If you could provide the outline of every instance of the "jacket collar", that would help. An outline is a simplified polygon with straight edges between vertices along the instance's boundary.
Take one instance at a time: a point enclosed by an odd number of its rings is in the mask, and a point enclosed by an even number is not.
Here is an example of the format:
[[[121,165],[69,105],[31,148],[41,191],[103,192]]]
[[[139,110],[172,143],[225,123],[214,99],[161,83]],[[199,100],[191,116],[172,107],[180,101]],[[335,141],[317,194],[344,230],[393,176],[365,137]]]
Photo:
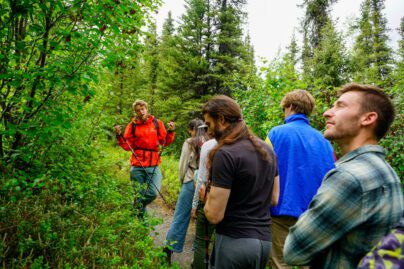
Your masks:
[[[141,124],[146,124],[152,122],[154,120],[154,116],[152,115],[148,115],[148,119],[147,117],[146,121],[143,122],[142,120],[136,120],[136,117],[134,117],[132,118],[132,122],[138,125]]]
[[[386,151],[385,150],[382,146],[376,145],[365,145],[363,146],[358,148],[346,154],[339,159],[336,163],[336,165],[340,165],[343,163],[350,161],[360,155],[365,153],[372,152],[382,155],[383,157],[386,155]]]
[[[284,122],[285,124],[288,123],[295,121],[303,121],[307,123],[308,125],[309,123],[309,121],[306,115],[304,114],[293,114],[291,115],[286,118],[285,118]]]

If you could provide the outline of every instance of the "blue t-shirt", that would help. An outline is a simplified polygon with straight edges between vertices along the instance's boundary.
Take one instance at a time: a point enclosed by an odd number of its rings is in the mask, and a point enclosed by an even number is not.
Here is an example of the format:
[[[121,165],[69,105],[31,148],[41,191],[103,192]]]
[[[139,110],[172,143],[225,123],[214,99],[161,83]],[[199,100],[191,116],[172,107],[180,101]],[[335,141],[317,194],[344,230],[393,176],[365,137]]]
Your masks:
[[[298,218],[307,208],[320,185],[324,176],[330,169],[334,168],[334,163],[335,159],[332,147],[329,141],[325,139],[321,133],[309,125],[309,121],[306,115],[302,114],[294,114],[287,117],[284,125],[275,127],[269,132],[268,137],[274,148],[278,161],[278,168],[280,180],[280,193],[278,205],[271,208],[271,216],[278,216],[284,215]]]

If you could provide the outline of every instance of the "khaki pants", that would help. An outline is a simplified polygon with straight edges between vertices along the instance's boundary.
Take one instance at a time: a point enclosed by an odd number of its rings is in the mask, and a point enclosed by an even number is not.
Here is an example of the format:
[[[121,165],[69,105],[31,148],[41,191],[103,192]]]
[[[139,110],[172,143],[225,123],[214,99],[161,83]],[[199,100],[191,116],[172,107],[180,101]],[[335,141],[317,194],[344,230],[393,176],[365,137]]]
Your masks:
[[[289,229],[291,227],[297,222],[297,218],[292,217],[288,216],[272,216],[272,223],[271,227],[272,231],[272,250],[271,263],[272,269],[292,269],[292,266],[287,265],[283,260],[283,249],[287,235],[288,235]],[[310,267],[293,267],[296,268],[302,268],[307,269]]]

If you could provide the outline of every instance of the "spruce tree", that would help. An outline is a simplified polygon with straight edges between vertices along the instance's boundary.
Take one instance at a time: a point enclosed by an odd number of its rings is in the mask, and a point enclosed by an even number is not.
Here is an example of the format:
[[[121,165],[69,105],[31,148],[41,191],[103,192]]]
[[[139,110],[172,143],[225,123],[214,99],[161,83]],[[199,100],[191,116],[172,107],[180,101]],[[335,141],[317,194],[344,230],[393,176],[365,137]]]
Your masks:
[[[237,1],[221,0],[217,2],[216,8],[217,12],[216,19],[216,29],[215,42],[217,49],[213,58],[214,63],[215,85],[215,92],[220,94],[231,95],[234,88],[241,87],[243,86],[241,84],[234,80],[234,75],[238,73],[248,59],[243,58],[243,52],[246,49],[243,40],[243,33],[241,25],[244,22],[246,14],[243,10],[246,1]]]
[[[389,76],[391,70],[392,62],[391,49],[388,45],[388,35],[387,20],[382,12],[384,8],[384,0],[364,0],[361,6],[361,16],[357,22],[356,27],[359,31],[354,47],[353,53],[354,67],[354,80],[358,82],[375,84],[381,86],[385,86],[392,85]]]
[[[186,11],[181,18],[182,23],[179,28],[180,46],[184,57],[183,58],[181,64],[183,77],[186,83],[185,85],[190,97],[195,98],[209,94],[211,87],[211,81],[210,76],[211,70],[210,66],[211,62],[210,60],[212,47],[212,43],[211,34],[213,30],[213,21],[210,1],[200,0],[186,0]]]
[[[400,27],[398,28],[397,29],[401,37],[401,38],[398,42],[398,48],[397,55],[395,73],[394,71],[395,84],[398,88],[403,89],[404,87],[404,17],[402,17],[401,20]]]
[[[317,47],[315,48],[312,62],[313,66],[313,84],[319,87],[337,87],[347,82],[347,76],[346,72],[347,66],[347,58],[345,54],[346,50],[341,35],[336,30],[332,22],[328,21],[324,26],[321,32],[322,37]]]
[[[145,39],[144,49],[143,56],[143,68],[142,72],[144,75],[144,83],[142,83],[142,91],[139,97],[144,99],[149,103],[148,109],[151,114],[155,113],[155,102],[158,97],[156,90],[157,88],[157,84],[158,60],[158,40],[157,35],[156,26],[155,22],[152,22],[149,27],[148,33]]]
[[[298,45],[296,39],[295,32],[293,32],[292,38],[288,46],[287,47],[287,52],[286,57],[287,57],[289,62],[292,64],[294,72],[296,70],[299,59],[298,52],[299,54],[299,50]]]
[[[170,12],[169,11],[168,16],[163,25],[162,34],[159,42],[157,60],[158,58],[157,81],[157,93],[156,100],[159,100],[159,104],[156,107],[156,114],[159,115],[170,114],[171,111],[178,109],[179,105],[181,102],[180,96],[183,95],[181,91],[183,89],[182,84],[184,83],[181,77],[181,73],[180,60],[182,56],[182,52],[177,45],[179,41],[174,24],[174,21]],[[173,115],[169,116],[173,118]]]
[[[305,9],[305,14],[302,23],[303,40],[302,61],[303,66],[304,76],[310,80],[311,80],[313,65],[312,59],[314,54],[314,51],[320,43],[322,39],[323,27],[331,20],[330,13],[330,6],[338,1],[336,0],[304,0],[302,5],[299,6]]]

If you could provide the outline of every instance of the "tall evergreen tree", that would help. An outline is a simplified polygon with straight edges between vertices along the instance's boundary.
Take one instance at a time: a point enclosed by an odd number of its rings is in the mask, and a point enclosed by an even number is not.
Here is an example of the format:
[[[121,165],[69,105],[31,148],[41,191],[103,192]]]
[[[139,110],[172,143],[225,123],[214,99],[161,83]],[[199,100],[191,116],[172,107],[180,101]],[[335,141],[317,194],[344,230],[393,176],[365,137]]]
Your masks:
[[[391,69],[392,62],[391,49],[387,44],[388,36],[387,20],[382,12],[384,8],[384,0],[364,0],[361,6],[361,16],[358,21],[356,26],[359,31],[354,47],[353,53],[354,67],[355,67],[354,80],[359,82],[375,84],[381,86],[387,86],[391,84],[389,76]]]
[[[246,2],[241,0],[237,1],[223,0],[219,0],[216,4],[217,15],[216,18],[216,34],[215,41],[217,48],[214,58],[215,88],[216,93],[231,95],[232,93],[232,89],[237,86],[238,83],[233,81],[233,75],[238,72],[239,72],[247,59],[243,58],[242,56],[245,44],[243,42],[243,34],[241,25],[244,20],[246,15],[243,9]]]
[[[330,13],[329,15],[331,5],[337,2],[337,0],[304,0],[303,4],[300,6],[305,8],[305,16],[303,20],[303,27],[304,35],[308,37],[312,49],[318,46],[321,40],[322,32],[323,27],[329,22],[330,18]]]
[[[287,52],[286,56],[291,64],[293,65],[293,69],[296,70],[299,59],[300,58],[298,54],[299,52],[299,50],[298,45],[296,40],[295,31],[292,36],[291,40],[288,46],[287,47]]]
[[[163,25],[162,34],[159,44],[158,49],[158,62],[157,83],[158,95],[160,99],[165,100],[171,96],[175,95],[175,91],[178,89],[177,83],[179,83],[178,68],[178,60],[177,60],[181,53],[177,47],[177,43],[178,39],[175,33],[175,29],[174,22],[171,11],[168,14],[168,16]]]
[[[300,7],[305,8],[305,14],[302,22],[303,40],[302,60],[303,66],[304,75],[310,77],[313,67],[312,62],[312,58],[314,54],[314,50],[320,43],[322,39],[323,27],[331,20],[330,13],[330,6],[338,1],[336,0],[304,0]]]
[[[394,122],[393,123],[387,136],[381,141],[382,145],[388,149],[388,157],[387,157],[389,161],[395,169],[401,179],[404,179],[404,169],[402,163],[402,152],[404,152],[404,142],[402,138],[404,135],[404,98],[403,94],[404,82],[404,18],[402,16],[400,25],[398,29],[397,29],[401,37],[398,42],[398,46],[396,64],[394,71],[391,75],[394,79],[393,87],[388,89],[389,94],[393,97],[393,101],[395,105],[397,114]]]
[[[184,115],[184,100],[189,99],[191,94],[188,88],[188,82],[184,74],[182,65],[185,61],[184,53],[181,47],[181,39],[176,33],[176,31],[172,17],[171,12],[169,12],[168,17],[163,25],[162,36],[161,36],[158,48],[158,59],[156,99],[155,99],[158,103],[155,107],[157,115],[166,121],[175,118],[178,122],[178,124],[186,123],[186,119],[176,117],[176,115]]]
[[[144,90],[140,96],[145,96],[141,97],[148,101],[149,107],[149,112],[155,113],[155,102],[158,97],[157,92],[156,94],[157,85],[158,61],[158,40],[157,36],[156,25],[154,21],[150,26],[148,33],[145,40],[143,56],[143,62],[144,84],[143,88]]]
[[[312,62],[313,66],[313,84],[320,87],[339,87],[347,81],[347,76],[346,72],[347,66],[347,58],[345,54],[346,50],[341,35],[336,30],[332,22],[328,21],[324,26],[321,32],[322,37],[317,47],[315,48]]]
[[[398,47],[395,72],[394,73],[395,84],[399,89],[403,89],[404,87],[404,17],[402,17],[401,20],[400,27],[398,28],[397,29],[401,37],[401,38],[398,42]]]
[[[183,53],[183,58],[181,64],[183,77],[185,82],[184,86],[189,93],[193,98],[198,98],[209,93],[211,88],[211,70],[210,66],[211,62],[210,58],[212,49],[213,15],[212,9],[210,1],[202,0],[186,0],[186,11],[182,17],[181,16],[182,23],[179,28],[180,46]]]

